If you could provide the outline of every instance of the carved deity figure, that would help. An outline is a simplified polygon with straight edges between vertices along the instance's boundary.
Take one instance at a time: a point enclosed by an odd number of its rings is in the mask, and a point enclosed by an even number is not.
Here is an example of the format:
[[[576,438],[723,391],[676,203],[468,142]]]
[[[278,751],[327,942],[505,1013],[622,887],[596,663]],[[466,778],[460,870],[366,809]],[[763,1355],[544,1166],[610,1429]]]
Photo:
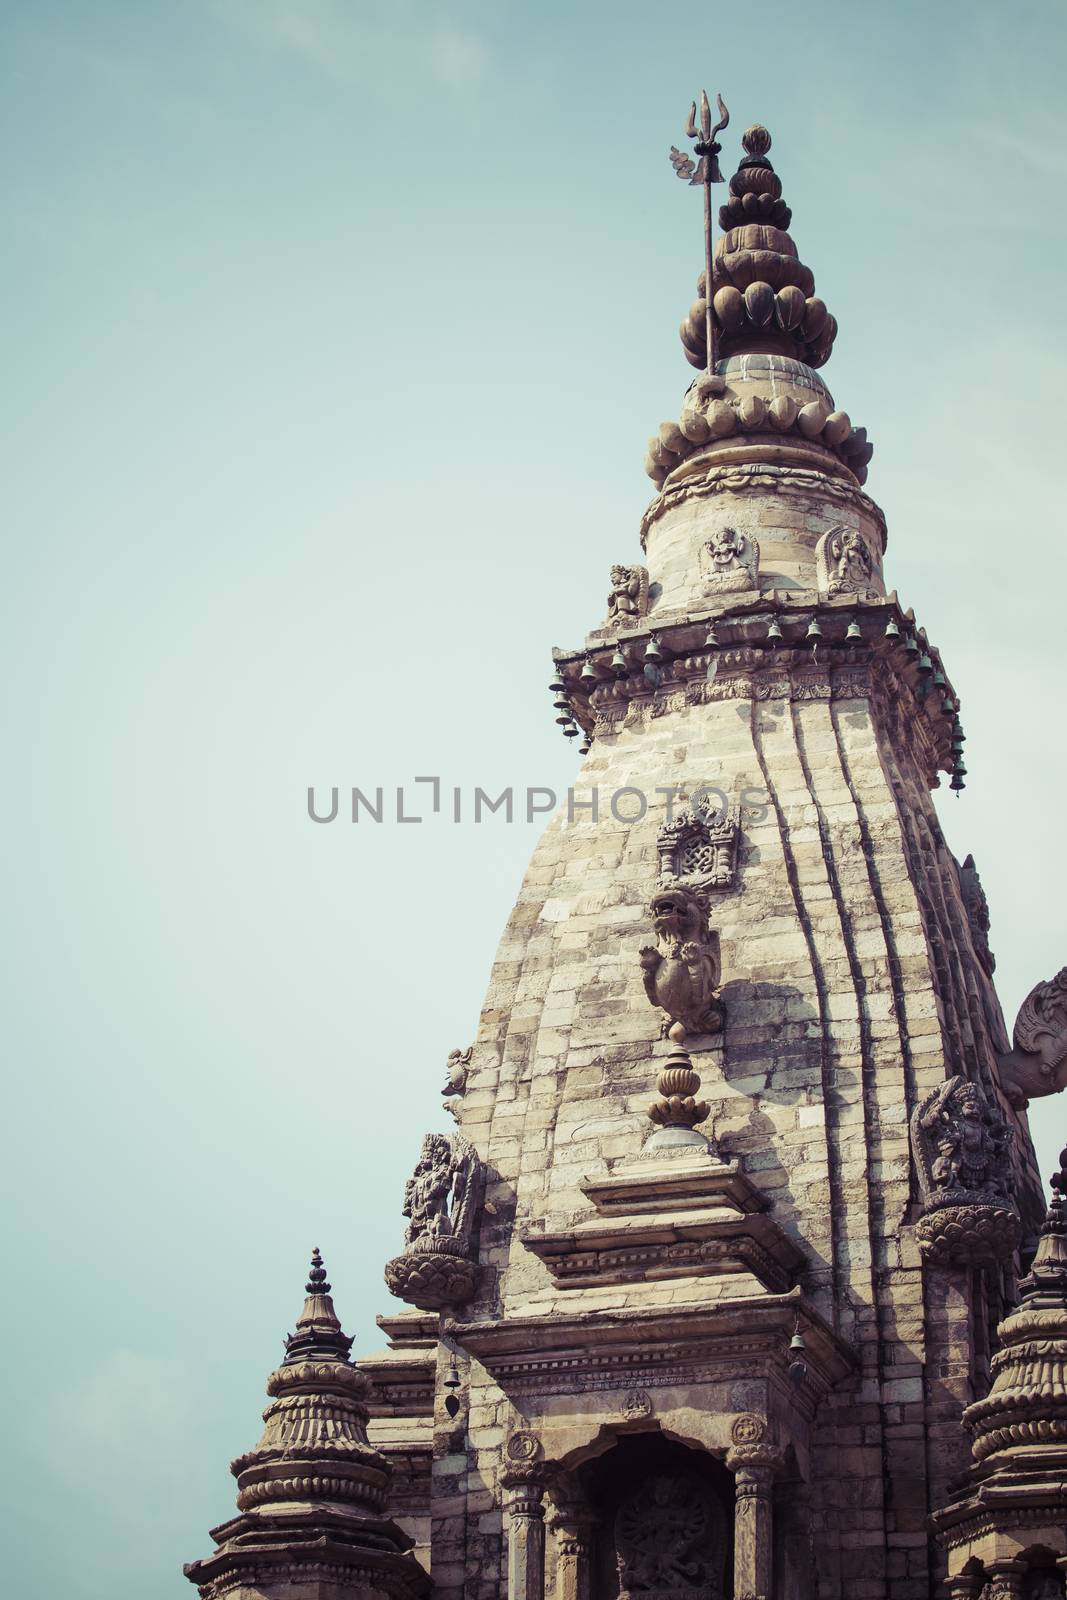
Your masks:
[[[611,588],[608,598],[607,624],[625,624],[638,621],[647,608],[648,574],[643,566],[612,565],[610,573]]]
[[[669,885],[657,891],[648,907],[658,944],[641,948],[639,956],[645,990],[650,1002],[664,1012],[663,1033],[679,1027],[684,1035],[715,1032],[722,1028],[723,1008],[715,994],[721,974],[718,934],[708,928],[708,903],[705,895],[683,885]],[[670,1036],[679,1039],[677,1031]]]
[[[413,1175],[407,1180],[402,1214],[409,1219],[404,1241],[409,1245],[426,1237],[446,1237],[452,1233],[449,1208],[453,1177],[451,1144],[447,1136],[442,1134],[427,1134],[424,1139],[420,1156]]]
[[[418,1163],[405,1188],[403,1213],[408,1219],[403,1253],[386,1264],[384,1277],[392,1293],[423,1309],[432,1310],[463,1303],[473,1293],[478,1277],[478,1265],[472,1260],[474,1224],[481,1201],[484,1170],[471,1143],[459,1132],[451,1134],[431,1133],[424,1137]]]
[[[758,588],[759,543],[732,527],[724,527],[703,545],[706,555],[704,589],[706,593],[721,593]]]
[[[1024,1107],[1029,1099],[1056,1093],[1067,1087],[1067,966],[1050,980],[1036,986],[1023,1003],[1016,1019],[1013,1051],[999,1057],[1001,1080],[1009,1097],[1017,1107]]]
[[[866,540],[858,531],[839,526],[828,531],[819,541],[816,552],[819,587],[830,597],[841,595],[853,595],[865,598],[872,597],[877,593],[874,583],[875,563]]]
[[[725,1551],[725,1532],[722,1512],[706,1484],[683,1473],[660,1473],[640,1485],[619,1505],[614,1528],[620,1600],[649,1594],[717,1600],[721,1597]]]
[[[1004,1192],[1011,1133],[1000,1114],[991,1108],[979,1086],[957,1075],[951,1078],[923,1102],[915,1115],[924,1175],[933,1198],[964,1194],[973,1195]]]

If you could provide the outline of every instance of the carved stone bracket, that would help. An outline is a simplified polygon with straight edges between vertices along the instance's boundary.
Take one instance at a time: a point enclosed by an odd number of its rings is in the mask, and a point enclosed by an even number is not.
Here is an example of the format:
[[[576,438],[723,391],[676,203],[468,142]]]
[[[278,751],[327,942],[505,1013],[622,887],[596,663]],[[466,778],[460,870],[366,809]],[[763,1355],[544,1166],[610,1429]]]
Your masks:
[[[481,1200],[484,1170],[471,1143],[460,1133],[449,1135],[436,1133],[425,1136],[419,1161],[405,1191],[404,1214],[409,1220],[403,1253],[386,1264],[385,1281],[393,1294],[426,1311],[459,1304],[471,1298],[477,1285],[478,1267],[473,1258],[473,1230]]]
[[[977,1264],[1005,1259],[1019,1243],[1021,1221],[1007,1186],[1011,1130],[978,1085],[957,1074],[924,1099],[916,1109],[911,1120],[912,1144],[926,1208],[915,1227],[923,1257],[934,1263]]]

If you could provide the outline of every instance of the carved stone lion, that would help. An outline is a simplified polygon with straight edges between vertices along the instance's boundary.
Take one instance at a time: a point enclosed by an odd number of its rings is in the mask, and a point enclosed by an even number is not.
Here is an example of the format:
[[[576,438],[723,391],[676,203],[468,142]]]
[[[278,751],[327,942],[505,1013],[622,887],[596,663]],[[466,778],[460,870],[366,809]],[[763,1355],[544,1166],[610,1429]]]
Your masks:
[[[1014,1028],[1014,1049],[999,1057],[1000,1074],[1005,1091],[1014,1105],[1021,1109],[1032,1099],[1059,1092],[1067,1086],[1067,966],[1051,979],[1036,986],[1027,997],[1019,1011]]]
[[[708,927],[708,904],[706,896],[683,885],[672,885],[659,889],[650,902],[649,911],[658,946],[645,946],[639,954],[645,990],[650,1002],[664,1012],[664,1033],[681,1026],[682,1035],[718,1032],[722,1029],[724,1010],[715,993],[721,977],[718,934]]]

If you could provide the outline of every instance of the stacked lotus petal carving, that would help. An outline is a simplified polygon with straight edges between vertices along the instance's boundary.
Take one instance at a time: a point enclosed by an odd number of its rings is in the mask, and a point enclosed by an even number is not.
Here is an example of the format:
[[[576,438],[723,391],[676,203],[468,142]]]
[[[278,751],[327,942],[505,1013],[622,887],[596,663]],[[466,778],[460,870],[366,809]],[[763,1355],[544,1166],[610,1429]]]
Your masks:
[[[756,124],[742,136],[746,156],[730,182],[728,199],[718,212],[722,234],[717,242],[713,270],[713,306],[719,354],[724,357],[747,350],[768,350],[798,359],[814,369],[824,364],[831,354],[838,325],[823,301],[814,295],[814,274],[801,261],[788,231],[792,212],[781,198],[782,184],[766,155],[772,140],[766,128]],[[706,274],[698,279],[698,297],[680,331],[687,358],[695,367],[706,367]]]
[[[685,458],[736,435],[788,435],[823,446],[862,484],[874,449],[863,427],[854,427],[848,413],[838,409],[814,370],[829,360],[838,325],[815,291],[813,272],[802,262],[787,230],[792,213],[781,197],[781,182],[766,156],[771,142],[768,130],[756,124],[744,134],[745,157],[730,183],[728,199],[718,215],[723,232],[715,245],[712,298],[716,353],[715,371],[704,373],[689,390],[679,422],[665,422],[650,442],[644,468],[659,488]],[[707,366],[706,272],[697,279],[698,295],[679,331],[688,361],[699,369]],[[738,357],[769,356],[776,365],[753,381]]]
[[[874,448],[864,427],[854,427],[848,413],[835,407],[827,391],[817,399],[805,401],[785,392],[769,398],[752,392],[739,395],[730,391],[727,378],[705,374],[688,390],[678,423],[665,422],[649,442],[644,469],[660,488],[671,471],[689,456],[716,441],[747,434],[792,435],[828,448],[849,470],[860,484],[865,483]]]

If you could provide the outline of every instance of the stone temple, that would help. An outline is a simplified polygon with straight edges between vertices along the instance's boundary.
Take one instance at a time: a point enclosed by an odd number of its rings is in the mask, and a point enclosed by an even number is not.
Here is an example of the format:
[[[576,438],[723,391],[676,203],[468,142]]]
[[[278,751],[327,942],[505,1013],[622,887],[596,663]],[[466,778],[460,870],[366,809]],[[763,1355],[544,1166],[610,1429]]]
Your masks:
[[[585,750],[573,816],[558,814],[537,846],[499,948],[474,1045],[450,1056],[445,1096],[457,1129],[426,1136],[403,1200],[407,1241],[384,1273],[401,1306],[379,1319],[388,1347],[353,1363],[317,1251],[302,1312],[272,1377],[262,1442],[236,1461],[237,1515],[213,1531],[215,1552],[185,1568],[204,1600],[371,1600],[432,1595],[438,1600],[905,1600],[1064,1600],[1067,1552],[1067,1151],[1047,1203],[1028,1134],[1027,1103],[1067,1084],[1067,969],[1032,989],[1009,1039],[994,988],[988,912],[973,859],[958,864],[943,840],[930,791],[965,777],[960,702],[936,647],[886,582],[886,520],[865,489],[872,447],[821,378],[838,330],[796,248],[765,128],[750,127],[718,217],[709,318],[704,274],[681,338],[698,376],[648,451],[656,495],[640,523],[641,557],[612,568],[607,613],[576,650],[555,652],[554,700],[561,729]]]

